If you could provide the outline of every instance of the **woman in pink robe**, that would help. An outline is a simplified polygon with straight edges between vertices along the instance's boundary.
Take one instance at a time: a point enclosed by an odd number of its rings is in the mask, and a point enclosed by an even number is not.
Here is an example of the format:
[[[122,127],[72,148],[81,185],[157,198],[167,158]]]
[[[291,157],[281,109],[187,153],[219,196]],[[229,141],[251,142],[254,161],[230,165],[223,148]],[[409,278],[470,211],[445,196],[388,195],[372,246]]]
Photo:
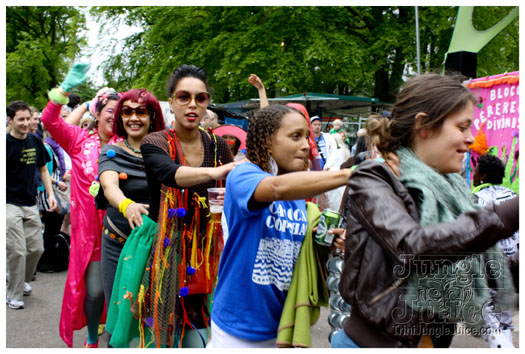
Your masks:
[[[96,126],[91,132],[77,126],[68,124],[59,116],[62,106],[50,100],[42,115],[42,121],[44,125],[58,143],[70,155],[72,162],[71,189],[71,241],[69,267],[67,279],[65,286],[59,330],[61,337],[70,348],[73,344],[73,331],[88,326],[88,335],[84,347],[98,347],[98,323],[105,323],[105,309],[100,266],[101,254],[101,241],[102,223],[104,212],[96,209],[93,195],[89,193],[89,188],[96,179],[98,172],[98,160],[102,145],[116,143],[117,137],[112,134],[113,118],[113,109],[119,98],[118,94],[113,90],[100,90],[95,100],[90,103],[96,105],[91,110],[95,112]]]

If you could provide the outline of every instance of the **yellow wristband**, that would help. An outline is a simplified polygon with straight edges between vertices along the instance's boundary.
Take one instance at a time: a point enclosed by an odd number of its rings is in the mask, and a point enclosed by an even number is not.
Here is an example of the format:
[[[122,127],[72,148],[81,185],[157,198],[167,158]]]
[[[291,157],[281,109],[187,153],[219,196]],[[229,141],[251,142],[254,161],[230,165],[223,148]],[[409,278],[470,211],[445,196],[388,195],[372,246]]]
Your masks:
[[[128,198],[125,198],[119,205],[119,212],[121,212],[126,218],[126,210],[128,206],[132,203],[134,203],[134,201]]]

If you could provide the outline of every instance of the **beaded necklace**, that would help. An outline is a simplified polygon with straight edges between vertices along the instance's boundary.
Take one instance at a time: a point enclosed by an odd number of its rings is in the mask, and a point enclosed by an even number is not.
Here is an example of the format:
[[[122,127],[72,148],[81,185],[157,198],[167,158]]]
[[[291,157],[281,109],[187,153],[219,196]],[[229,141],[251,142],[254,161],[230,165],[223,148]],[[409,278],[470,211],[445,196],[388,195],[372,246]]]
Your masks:
[[[128,143],[127,139],[124,140],[126,146],[135,153],[137,154],[141,154],[141,151],[134,148]]]

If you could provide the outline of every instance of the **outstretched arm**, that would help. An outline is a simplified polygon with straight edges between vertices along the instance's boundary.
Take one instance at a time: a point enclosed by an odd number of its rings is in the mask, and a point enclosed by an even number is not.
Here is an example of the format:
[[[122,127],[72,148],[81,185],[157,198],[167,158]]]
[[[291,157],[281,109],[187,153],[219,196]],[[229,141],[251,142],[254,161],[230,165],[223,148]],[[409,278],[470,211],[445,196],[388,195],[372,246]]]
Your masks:
[[[308,198],[341,186],[347,183],[351,173],[350,169],[344,169],[335,171],[310,171],[286,173],[282,175],[266,177],[259,183],[253,195],[253,199],[257,202],[270,202],[278,200],[295,200]]]
[[[176,184],[182,187],[188,187],[213,180],[222,180],[226,178],[226,176],[238,163],[233,162],[217,167],[197,167],[181,166],[176,170],[175,175],[175,180]]]
[[[445,222],[435,225],[421,226],[413,216],[417,213],[415,203],[412,202],[408,192],[399,186],[396,177],[382,164],[374,162],[364,162],[354,173],[348,184],[348,203],[350,210],[347,229],[348,236],[363,227],[368,233],[383,249],[401,262],[408,262],[407,254],[414,256],[436,254],[453,256],[463,252],[482,252],[493,245],[499,240],[510,236],[519,226],[518,199],[513,199],[494,207],[494,210],[486,208],[461,214],[452,222]],[[495,207],[501,207],[500,211]]]
[[[183,166],[176,164],[166,152],[157,146],[143,142],[141,149],[146,169],[146,174],[154,176],[161,183],[171,187],[190,187],[195,185],[213,180],[220,180],[225,179],[226,175],[240,162],[224,164],[218,167],[197,167]]]
[[[119,187],[119,175],[116,171],[106,170],[100,174],[99,179],[104,192],[104,195],[110,204],[115,208],[120,210],[120,206],[127,198]],[[148,211],[149,205],[135,202],[132,202],[127,205],[123,211],[125,216],[127,219],[129,224],[132,229],[136,226],[141,226],[143,222],[142,215],[148,215]]]

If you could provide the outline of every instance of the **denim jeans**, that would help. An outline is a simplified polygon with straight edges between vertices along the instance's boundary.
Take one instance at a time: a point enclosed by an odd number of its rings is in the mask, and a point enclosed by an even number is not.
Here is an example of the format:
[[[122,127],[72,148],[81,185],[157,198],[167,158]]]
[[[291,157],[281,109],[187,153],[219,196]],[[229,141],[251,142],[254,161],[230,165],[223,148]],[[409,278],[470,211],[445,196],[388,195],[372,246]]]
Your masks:
[[[332,337],[331,342],[331,348],[360,348],[350,337],[349,338],[343,329],[342,329]]]

